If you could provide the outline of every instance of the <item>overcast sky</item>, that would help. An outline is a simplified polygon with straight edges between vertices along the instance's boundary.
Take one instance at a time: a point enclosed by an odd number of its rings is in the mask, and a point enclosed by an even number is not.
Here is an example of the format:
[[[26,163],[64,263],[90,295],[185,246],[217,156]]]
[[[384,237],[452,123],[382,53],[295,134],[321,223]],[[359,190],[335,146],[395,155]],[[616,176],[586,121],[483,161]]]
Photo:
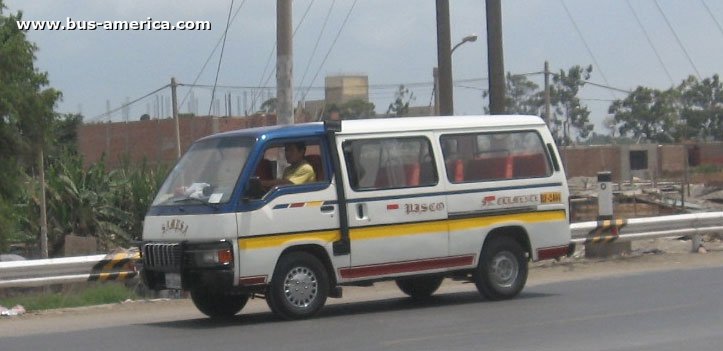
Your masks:
[[[579,65],[594,65],[591,81],[630,91],[639,85],[665,89],[698,71],[704,79],[720,72],[723,60],[723,1],[704,0],[502,0],[505,71],[516,73],[540,72],[546,59],[554,71]],[[87,120],[105,120],[106,100],[114,108],[168,84],[173,76],[181,83],[192,84],[201,71],[198,84],[213,85],[220,53],[220,46],[205,69],[200,71],[225,30],[231,1],[127,0],[96,1],[90,0],[4,0],[11,13],[22,10],[24,20],[122,20],[211,21],[211,31],[29,31],[29,39],[38,45],[37,68],[48,72],[51,86],[62,91],[64,98],[58,107],[61,112],[82,112]],[[382,114],[394,97],[395,85],[410,84],[416,98],[414,105],[430,105],[432,89],[432,69],[436,64],[435,0],[421,0],[296,0],[293,4],[294,26],[298,28],[294,38],[294,76],[296,101],[306,94],[306,100],[323,99],[324,76],[339,74],[366,74],[369,78],[371,99]],[[276,56],[269,57],[275,47],[275,0],[234,0],[233,14],[241,7],[229,29],[218,80],[220,86],[271,87],[256,103],[275,93],[275,76],[266,77],[261,74],[274,68]],[[466,44],[455,51],[453,58],[455,113],[459,115],[481,114],[488,101],[482,100],[482,90],[487,88],[487,69],[485,4],[483,0],[450,0],[452,44],[471,33],[481,36],[477,42]],[[592,109],[597,132],[608,133],[600,124],[612,99],[623,99],[626,94],[589,86],[581,92],[582,101]],[[129,109],[130,120],[136,120],[143,113],[156,114],[156,101],[170,100],[170,90],[166,89],[133,105]],[[234,115],[245,90],[248,94],[247,109],[251,109],[253,90],[218,88],[217,96],[231,93]],[[211,89],[197,88],[192,92],[198,101],[198,114],[207,114]],[[530,75],[530,79],[542,85],[542,75]],[[185,113],[189,106],[187,97],[179,109]],[[187,89],[179,89],[179,99],[186,97]],[[123,114],[113,113],[113,120],[122,120]],[[328,12],[328,22],[322,32]]]

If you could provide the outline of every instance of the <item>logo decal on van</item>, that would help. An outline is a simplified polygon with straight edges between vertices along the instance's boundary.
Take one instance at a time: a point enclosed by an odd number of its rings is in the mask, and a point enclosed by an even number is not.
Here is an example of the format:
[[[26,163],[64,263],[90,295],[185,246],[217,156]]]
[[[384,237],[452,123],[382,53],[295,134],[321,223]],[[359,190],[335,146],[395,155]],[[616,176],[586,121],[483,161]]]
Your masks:
[[[171,231],[174,231],[185,236],[188,229],[188,225],[183,222],[182,220],[178,219],[172,219],[161,225],[162,234],[166,234]]]
[[[540,196],[537,194],[528,194],[530,195],[507,196],[496,197],[494,196],[487,196],[482,199],[482,207],[497,206],[509,206],[518,205],[535,204],[540,202]]]
[[[444,210],[445,206],[443,202],[438,202],[434,203],[422,203],[406,204],[404,205],[406,214],[415,213],[435,212]]]

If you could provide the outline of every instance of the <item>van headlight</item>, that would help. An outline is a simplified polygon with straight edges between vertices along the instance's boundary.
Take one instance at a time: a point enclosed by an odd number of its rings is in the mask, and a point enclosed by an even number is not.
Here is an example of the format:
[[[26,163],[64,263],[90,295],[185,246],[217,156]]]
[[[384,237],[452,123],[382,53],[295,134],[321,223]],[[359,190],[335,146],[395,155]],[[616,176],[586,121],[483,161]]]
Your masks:
[[[188,248],[186,252],[188,253],[192,261],[194,267],[224,267],[232,265],[233,261],[233,252],[230,244],[226,241],[215,243],[194,245]]]

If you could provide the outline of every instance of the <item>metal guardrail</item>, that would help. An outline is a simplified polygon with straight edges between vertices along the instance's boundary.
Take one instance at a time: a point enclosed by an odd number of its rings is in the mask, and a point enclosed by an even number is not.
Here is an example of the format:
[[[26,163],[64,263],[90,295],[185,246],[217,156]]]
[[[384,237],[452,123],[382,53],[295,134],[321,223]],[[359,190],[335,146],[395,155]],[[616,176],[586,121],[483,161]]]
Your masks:
[[[0,262],[0,288],[19,287],[33,287],[60,284],[93,281],[125,280],[133,278],[138,274],[136,264],[140,257],[139,252],[125,251],[124,252],[99,255],[59,258],[20,261]]]
[[[141,258],[137,250],[114,254],[8,262],[0,262],[0,288],[17,287],[31,287],[55,284],[91,281],[105,281],[130,279],[137,276],[136,263]],[[693,237],[693,250],[697,250],[700,243],[699,234],[723,232],[723,212],[705,213],[689,214],[629,219],[615,219],[575,223],[571,224],[571,242],[577,244],[619,242],[662,237],[689,236]]]
[[[675,215],[627,219],[615,219],[576,223],[571,224],[571,241],[576,244],[605,243],[616,241],[620,242],[663,237],[680,236],[691,236],[693,240],[693,251],[697,250],[700,245],[699,235],[709,233],[723,232],[723,212],[703,213]]]

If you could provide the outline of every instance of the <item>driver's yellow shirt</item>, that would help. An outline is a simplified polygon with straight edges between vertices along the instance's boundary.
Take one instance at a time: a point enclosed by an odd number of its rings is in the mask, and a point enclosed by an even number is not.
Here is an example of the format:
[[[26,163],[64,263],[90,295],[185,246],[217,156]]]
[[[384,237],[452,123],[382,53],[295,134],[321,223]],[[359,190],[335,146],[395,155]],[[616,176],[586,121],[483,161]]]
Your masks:
[[[316,177],[315,172],[313,168],[308,162],[304,160],[295,166],[290,166],[285,169],[283,173],[283,178],[287,180],[296,185],[314,182],[316,181]]]

